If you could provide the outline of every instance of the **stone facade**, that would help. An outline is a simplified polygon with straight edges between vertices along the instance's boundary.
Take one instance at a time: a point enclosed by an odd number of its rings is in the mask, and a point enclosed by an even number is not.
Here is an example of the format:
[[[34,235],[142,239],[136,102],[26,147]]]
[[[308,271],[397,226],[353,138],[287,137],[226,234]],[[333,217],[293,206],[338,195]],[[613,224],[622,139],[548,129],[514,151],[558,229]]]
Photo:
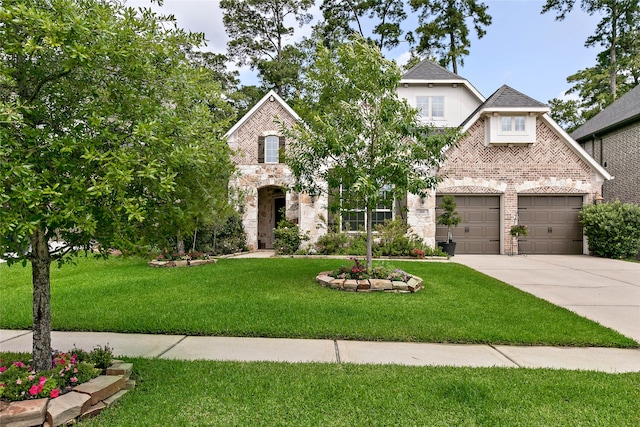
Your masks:
[[[230,182],[239,191],[244,204],[243,223],[247,238],[247,244],[250,250],[273,248],[273,230],[276,226],[280,208],[284,205],[286,218],[298,224],[302,230],[309,230],[312,243],[316,240],[321,230],[316,226],[321,223],[319,215],[326,211],[326,200],[313,198],[305,194],[299,194],[286,190],[294,183],[290,169],[284,163],[258,163],[258,141],[260,137],[272,136],[281,136],[280,122],[286,126],[292,126],[299,117],[272,91],[260,101],[227,135],[229,145],[235,154],[233,159],[238,168],[237,177]],[[285,139],[285,151],[287,146]]]
[[[591,139],[583,143],[584,149],[616,179],[604,183],[602,190],[602,196],[607,201],[619,200],[625,203],[634,203],[640,205],[640,148],[640,123],[635,123],[618,129],[599,138]]]

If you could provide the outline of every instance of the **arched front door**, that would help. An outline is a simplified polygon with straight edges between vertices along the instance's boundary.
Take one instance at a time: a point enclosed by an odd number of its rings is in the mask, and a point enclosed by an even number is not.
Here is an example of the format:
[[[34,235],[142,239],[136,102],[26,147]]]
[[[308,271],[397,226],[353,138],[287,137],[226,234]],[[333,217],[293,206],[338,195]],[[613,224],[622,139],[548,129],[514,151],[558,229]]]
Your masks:
[[[274,235],[273,230],[277,224],[283,217],[283,212],[286,205],[286,196],[281,187],[275,186],[269,186],[258,189],[258,249],[273,249],[273,245]]]

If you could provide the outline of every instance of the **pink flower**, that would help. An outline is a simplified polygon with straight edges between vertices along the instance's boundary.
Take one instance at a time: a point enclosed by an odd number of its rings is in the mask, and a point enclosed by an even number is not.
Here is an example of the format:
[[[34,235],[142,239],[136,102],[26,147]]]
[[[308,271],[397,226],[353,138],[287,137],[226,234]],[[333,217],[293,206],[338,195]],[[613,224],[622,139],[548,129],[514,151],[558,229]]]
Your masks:
[[[74,368],[73,372],[74,374],[78,372],[78,369],[76,368]]]
[[[39,385],[41,389],[42,387],[46,381],[48,379],[44,376],[41,376],[39,380]]]
[[[42,387],[34,384],[29,390],[30,395],[35,396],[42,391]]]
[[[6,366],[1,366],[0,369],[0,373],[5,372],[7,370]]]
[[[24,367],[24,363],[19,361],[15,362],[14,361],[14,365],[19,368],[23,368]]]
[[[29,381],[33,381],[35,379],[35,375],[29,375],[28,378]]]
[[[71,377],[73,378],[70,378],[70,382],[74,383],[78,381],[79,380],[75,377]]]
[[[20,379],[19,377],[16,381],[17,386],[18,385],[21,385],[22,383],[21,377]]]
[[[52,389],[50,393],[50,398],[52,399],[57,398],[60,394],[60,390],[58,389]]]

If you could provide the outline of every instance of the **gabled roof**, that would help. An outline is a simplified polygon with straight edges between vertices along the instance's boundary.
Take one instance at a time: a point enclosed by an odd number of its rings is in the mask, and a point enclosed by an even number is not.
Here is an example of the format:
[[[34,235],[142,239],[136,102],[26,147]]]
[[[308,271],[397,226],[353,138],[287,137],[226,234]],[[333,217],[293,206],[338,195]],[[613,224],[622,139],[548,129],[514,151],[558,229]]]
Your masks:
[[[463,78],[439,65],[428,60],[423,60],[405,73],[402,79],[425,80],[465,80]]]
[[[400,84],[426,84],[430,83],[441,84],[459,84],[465,86],[480,102],[484,102],[485,98],[468,80],[458,75],[435,63],[425,59],[406,72],[400,80]]]
[[[272,100],[273,98],[273,102],[277,102],[296,120],[300,120],[299,116],[275,91],[271,90],[258,102],[254,106],[251,110],[244,115],[234,126],[225,133],[224,137],[227,138],[235,132],[254,114],[268,101]]]
[[[483,109],[487,110],[492,109],[526,109],[529,111],[533,110],[537,111],[541,109],[549,112],[549,106],[534,99],[512,88],[507,85],[503,85],[487,99],[483,105]]]
[[[495,92],[468,117],[461,125],[463,132],[469,129],[472,124],[476,122],[481,115],[488,112],[498,112],[529,113],[548,113],[550,110],[549,106],[534,99],[514,89],[507,85],[503,85]]]
[[[574,131],[571,135],[574,139],[578,140],[611,130],[615,128],[640,119],[640,85],[636,87],[614,102]]]

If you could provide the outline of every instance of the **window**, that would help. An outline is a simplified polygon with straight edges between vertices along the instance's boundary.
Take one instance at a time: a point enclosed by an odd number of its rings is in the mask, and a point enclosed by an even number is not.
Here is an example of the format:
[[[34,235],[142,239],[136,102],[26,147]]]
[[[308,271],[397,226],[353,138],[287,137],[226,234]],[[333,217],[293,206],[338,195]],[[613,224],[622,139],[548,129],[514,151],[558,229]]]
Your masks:
[[[416,108],[419,112],[420,116],[424,118],[444,118],[444,96],[416,96]]]
[[[258,139],[258,163],[280,163],[280,152],[284,149],[285,143],[285,138],[281,136],[271,135],[266,136],[260,136]]]
[[[502,122],[501,128],[502,132],[525,132],[525,116],[503,116],[501,119],[501,124]]]
[[[265,139],[265,163],[278,163],[279,159],[279,138],[276,136],[267,136]]]
[[[366,228],[366,210],[360,203],[350,200],[348,188],[342,187],[341,193],[343,201],[347,204],[351,203],[351,208],[342,213],[342,231],[358,231]],[[377,208],[372,211],[372,226],[374,227],[378,224],[383,224],[385,221],[393,219],[393,193],[390,187],[386,187],[381,192],[380,200]]]

